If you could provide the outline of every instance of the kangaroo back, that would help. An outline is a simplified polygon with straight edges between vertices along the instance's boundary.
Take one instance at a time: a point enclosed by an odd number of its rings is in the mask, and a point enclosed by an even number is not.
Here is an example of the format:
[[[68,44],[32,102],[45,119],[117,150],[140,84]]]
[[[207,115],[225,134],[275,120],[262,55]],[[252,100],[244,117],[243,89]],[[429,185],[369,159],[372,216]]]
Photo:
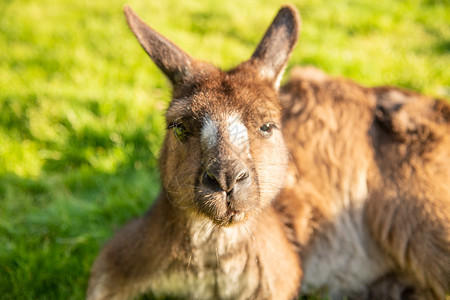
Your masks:
[[[442,299],[450,289],[450,180],[450,105],[446,102],[392,87],[364,88],[348,80],[332,78],[313,68],[295,69],[288,84],[282,88],[281,97],[284,108],[284,135],[295,164],[287,180],[288,184],[280,197],[281,209],[292,217],[298,241],[303,245],[303,260],[305,276],[303,283],[304,290],[308,291],[308,286],[327,286],[333,299],[351,296],[374,298],[401,297],[402,293],[426,299]],[[344,281],[340,276],[343,272],[347,275]]]

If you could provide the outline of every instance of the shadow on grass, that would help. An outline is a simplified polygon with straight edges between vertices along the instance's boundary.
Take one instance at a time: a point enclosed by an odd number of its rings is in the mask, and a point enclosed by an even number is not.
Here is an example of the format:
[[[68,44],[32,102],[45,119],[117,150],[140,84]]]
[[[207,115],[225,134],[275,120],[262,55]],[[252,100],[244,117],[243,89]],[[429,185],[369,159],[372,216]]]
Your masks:
[[[86,128],[83,134],[70,134],[70,143],[56,150],[61,154],[57,159],[46,159],[39,176],[31,178],[23,177],[10,173],[0,175],[0,283],[0,289],[3,299],[83,299],[91,265],[102,244],[110,238],[115,230],[132,218],[142,215],[155,199],[159,191],[159,175],[156,168],[157,162],[142,131],[137,131],[125,137],[122,149],[126,158],[110,171],[96,166],[89,155],[89,149],[103,149],[98,153],[94,151],[94,156],[106,153],[118,147],[103,135],[98,135]]]

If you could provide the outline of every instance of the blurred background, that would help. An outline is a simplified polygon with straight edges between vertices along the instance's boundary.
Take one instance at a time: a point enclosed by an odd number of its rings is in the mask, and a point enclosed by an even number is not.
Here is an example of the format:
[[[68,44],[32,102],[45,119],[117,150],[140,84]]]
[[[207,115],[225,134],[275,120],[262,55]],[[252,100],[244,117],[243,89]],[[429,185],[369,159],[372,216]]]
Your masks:
[[[159,188],[157,165],[158,153],[165,130],[163,114],[170,98],[170,85],[140,47],[126,25],[121,8],[127,2],[153,27],[168,37],[196,58],[210,62],[227,69],[249,58],[283,1],[239,0],[220,1],[208,0],[178,1],[174,0],[141,1],[137,0],[0,0],[0,299],[84,299],[90,267],[101,246],[129,219],[143,214],[158,194]],[[450,98],[450,2],[446,0],[402,0],[390,1],[368,0],[293,0],[302,15],[302,31],[300,40],[289,64],[286,78],[293,65],[314,65],[335,76],[349,77],[364,85],[396,85],[438,97]]]

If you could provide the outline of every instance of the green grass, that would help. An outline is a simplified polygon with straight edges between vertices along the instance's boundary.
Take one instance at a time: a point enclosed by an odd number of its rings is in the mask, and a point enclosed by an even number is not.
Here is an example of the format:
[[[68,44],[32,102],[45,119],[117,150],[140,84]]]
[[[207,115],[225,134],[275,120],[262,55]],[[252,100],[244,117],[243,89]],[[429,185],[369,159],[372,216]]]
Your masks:
[[[142,214],[156,197],[159,188],[157,165],[158,152],[164,131],[162,115],[170,97],[170,88],[166,80],[146,56],[126,26],[122,12],[123,0],[39,0],[1,0],[0,8],[0,299],[84,299],[90,266],[102,244],[128,219]],[[334,75],[350,77],[366,85],[393,84],[440,97],[450,97],[450,13],[448,0],[408,1],[353,1],[299,0],[294,2],[301,12],[303,21],[301,38],[288,66],[312,64]],[[144,1],[130,0],[129,4],[152,26],[170,38],[195,57],[228,68],[249,57],[282,1],[212,1]]]

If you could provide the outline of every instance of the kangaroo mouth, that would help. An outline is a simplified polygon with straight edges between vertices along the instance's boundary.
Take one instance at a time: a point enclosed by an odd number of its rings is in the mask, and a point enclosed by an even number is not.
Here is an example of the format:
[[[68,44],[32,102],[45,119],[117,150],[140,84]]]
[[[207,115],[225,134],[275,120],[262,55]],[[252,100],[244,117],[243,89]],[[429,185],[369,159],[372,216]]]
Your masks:
[[[230,208],[224,216],[212,218],[213,222],[217,224],[215,225],[226,227],[236,225],[239,223],[243,222],[246,218],[246,213],[244,212],[238,212]]]
[[[237,212],[233,210],[231,210],[229,214],[229,224],[233,224],[238,223],[244,220],[245,218],[245,213],[243,212]]]
[[[235,225],[246,220],[248,216],[254,208],[257,205],[251,201],[243,201],[243,197],[235,198],[235,196],[230,197],[224,192],[210,192],[209,190],[199,189],[197,191],[197,196],[194,201],[199,212],[213,221],[216,225],[225,227]]]

